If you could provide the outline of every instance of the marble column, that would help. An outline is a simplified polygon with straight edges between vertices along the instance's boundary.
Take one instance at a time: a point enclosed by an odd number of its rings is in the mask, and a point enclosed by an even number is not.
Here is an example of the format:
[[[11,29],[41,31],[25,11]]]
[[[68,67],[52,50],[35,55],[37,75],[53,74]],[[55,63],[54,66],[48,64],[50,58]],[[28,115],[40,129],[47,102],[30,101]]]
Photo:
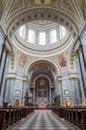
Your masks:
[[[60,104],[62,107],[63,103],[63,96],[62,85],[62,81],[60,79],[58,82],[58,90],[60,97]]]
[[[14,105],[14,97],[15,87],[15,83],[16,79],[15,78],[11,78],[10,81],[8,88],[9,88],[8,98],[8,102],[10,105]]]
[[[85,58],[83,45],[81,40],[80,36],[78,36],[79,44],[80,42],[80,47],[82,55],[83,64],[86,71],[86,63]]]
[[[79,54],[81,65],[82,72],[83,76],[83,79],[85,87],[85,92],[86,90],[86,74],[84,64],[82,52],[79,53]]]
[[[0,61],[1,63],[1,58],[2,48],[2,44],[0,42]]]
[[[5,61],[6,53],[4,52],[3,51],[3,56],[0,68],[0,76],[1,74],[0,79],[0,83],[1,85],[1,81],[3,70],[4,63]]]
[[[4,96],[5,92],[5,88],[6,90],[5,81],[6,83],[5,79],[6,81],[6,76],[8,67],[8,63],[9,59],[7,54],[5,61],[4,66],[3,64],[3,69],[2,73],[1,77],[2,75],[1,80],[0,86],[1,84],[0,88],[1,86],[1,93],[0,97],[1,101],[0,102],[4,102],[4,98],[5,94]]]
[[[8,103],[10,101],[8,100],[9,98],[10,86],[10,79],[6,79],[6,86],[5,93],[4,102]]]
[[[78,56],[77,55],[76,59],[78,70],[80,83],[80,87],[81,95],[82,103],[85,103],[86,101],[85,100],[85,96],[83,84],[81,72],[80,61]]]
[[[22,104],[20,105],[25,105],[25,101],[26,93],[28,88],[27,84],[27,80],[26,82],[24,79],[23,84],[22,91],[23,89],[22,94]]]
[[[83,85],[84,93],[86,97],[86,94],[85,83],[83,71],[81,62],[82,62],[80,58],[80,53],[78,53],[78,58],[80,70],[81,77]]]
[[[52,104],[51,95],[51,89],[50,87],[49,92],[50,104]]]
[[[33,102],[35,105],[35,86],[33,89],[33,96],[32,94],[33,98]]]
[[[70,88],[71,102],[71,106],[78,104],[82,103],[81,102],[80,100],[81,100],[80,90],[78,80],[77,78],[70,78]]]
[[[74,82],[75,90],[76,100],[76,104],[81,104],[81,95],[80,86],[79,79],[75,79]]]
[[[7,59],[8,53],[9,52],[7,48],[6,47],[5,45],[3,52],[1,64],[0,69],[0,75],[1,73],[0,80],[0,91],[2,86],[4,74],[6,66]]]
[[[60,104],[62,107],[64,103],[63,98],[62,83],[62,81],[61,80],[57,80],[56,87],[56,95],[59,96],[60,96]]]
[[[3,59],[1,58],[3,58],[3,54],[5,47],[6,49],[6,44],[5,46],[6,42],[7,36],[5,36],[4,41],[1,47],[2,47],[1,50],[0,58],[1,56],[0,61],[0,66],[1,64],[1,63]]]

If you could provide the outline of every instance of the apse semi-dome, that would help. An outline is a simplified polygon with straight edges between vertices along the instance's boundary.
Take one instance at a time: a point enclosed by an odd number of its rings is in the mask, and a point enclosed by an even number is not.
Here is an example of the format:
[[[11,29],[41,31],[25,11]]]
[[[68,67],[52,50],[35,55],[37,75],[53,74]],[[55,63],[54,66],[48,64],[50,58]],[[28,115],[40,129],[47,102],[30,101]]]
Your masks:
[[[69,45],[69,41],[71,36],[70,37],[70,32],[63,26],[55,22],[46,20],[36,20],[38,21],[33,21],[25,24],[18,29],[15,33],[16,34],[14,38],[13,36],[13,43],[19,48],[26,52],[26,53],[39,54],[45,55],[50,53],[51,54],[59,51],[60,50],[61,50],[67,46],[65,45]],[[56,51],[53,53],[49,51]],[[59,49],[58,51],[56,50]],[[46,51],[48,52],[45,52]]]

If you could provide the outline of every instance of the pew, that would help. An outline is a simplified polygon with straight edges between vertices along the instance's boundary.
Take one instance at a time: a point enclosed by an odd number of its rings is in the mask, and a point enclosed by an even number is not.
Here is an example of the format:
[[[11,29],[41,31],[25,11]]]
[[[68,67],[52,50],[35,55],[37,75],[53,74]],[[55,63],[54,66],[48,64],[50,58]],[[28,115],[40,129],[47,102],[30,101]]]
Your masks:
[[[64,108],[63,107],[61,108],[57,108],[53,107],[52,109],[52,113],[53,112],[59,116],[59,117],[64,118]]]
[[[7,108],[3,107],[5,108],[0,108],[0,130],[4,130],[7,129],[15,123],[22,119],[22,118],[27,116],[33,112],[34,110],[34,108],[33,107],[29,107],[25,108],[27,107],[22,108],[18,108],[12,107],[14,108],[9,108],[5,107]]]
[[[3,120],[3,129],[5,129],[9,127],[21,119],[20,113],[21,111],[21,109],[17,108],[19,109],[15,108],[0,108],[0,116],[3,110],[4,111]],[[1,130],[1,129],[0,128],[0,130]]]
[[[52,107],[51,108],[52,112],[53,112],[60,117],[63,118],[68,121],[82,130],[86,130],[86,106],[80,106],[70,107],[66,108],[68,107],[57,108],[54,106]]]
[[[3,130],[4,128],[5,115],[6,114],[4,110],[0,110],[0,130]]]
[[[86,108],[64,108],[64,116],[65,120],[69,121],[70,122],[76,126],[83,130],[86,130]]]
[[[37,108],[30,106],[32,107],[26,107],[22,108],[22,117],[25,118],[26,117],[33,112],[35,112],[33,111]]]

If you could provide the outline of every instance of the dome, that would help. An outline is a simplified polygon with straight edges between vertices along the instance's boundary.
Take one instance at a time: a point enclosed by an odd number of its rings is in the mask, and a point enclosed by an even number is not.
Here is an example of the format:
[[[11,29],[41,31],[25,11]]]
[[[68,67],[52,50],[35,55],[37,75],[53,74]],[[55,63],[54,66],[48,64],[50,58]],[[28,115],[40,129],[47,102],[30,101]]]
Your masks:
[[[28,51],[29,53],[33,53],[37,54],[38,52],[39,51],[41,55],[45,54],[45,51],[47,51],[47,52],[61,47],[66,44],[69,44],[68,41],[70,38],[70,32],[63,26],[58,23],[52,21],[44,20],[35,20],[37,21],[33,21],[25,24],[18,29],[15,34],[16,34],[14,40],[14,44],[25,51],[26,52]],[[57,49],[56,52],[58,52]]]

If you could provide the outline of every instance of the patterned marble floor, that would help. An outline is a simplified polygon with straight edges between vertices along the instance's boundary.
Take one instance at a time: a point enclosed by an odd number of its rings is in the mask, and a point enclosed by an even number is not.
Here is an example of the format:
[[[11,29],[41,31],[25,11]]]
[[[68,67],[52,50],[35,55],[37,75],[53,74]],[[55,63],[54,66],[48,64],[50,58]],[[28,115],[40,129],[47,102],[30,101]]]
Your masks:
[[[49,110],[36,110],[35,112],[29,115],[26,119],[22,119],[22,121],[14,127],[10,129],[13,130],[80,130],[75,128],[74,129],[73,125],[72,125],[69,123],[61,119],[58,119],[60,118]]]

